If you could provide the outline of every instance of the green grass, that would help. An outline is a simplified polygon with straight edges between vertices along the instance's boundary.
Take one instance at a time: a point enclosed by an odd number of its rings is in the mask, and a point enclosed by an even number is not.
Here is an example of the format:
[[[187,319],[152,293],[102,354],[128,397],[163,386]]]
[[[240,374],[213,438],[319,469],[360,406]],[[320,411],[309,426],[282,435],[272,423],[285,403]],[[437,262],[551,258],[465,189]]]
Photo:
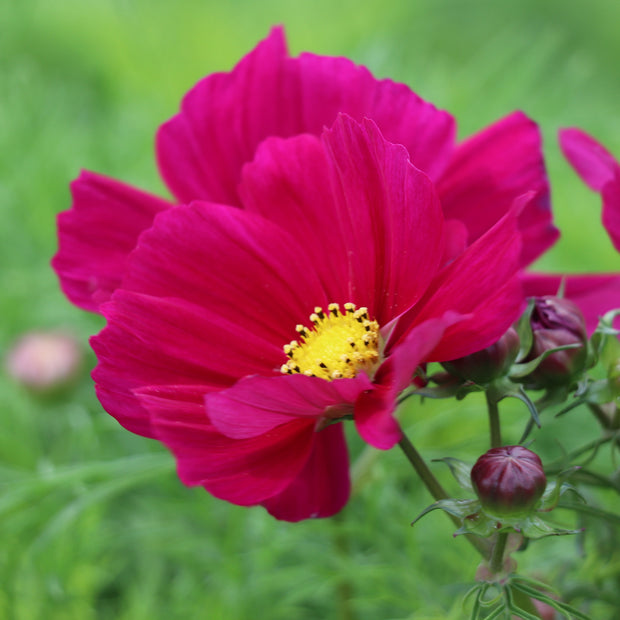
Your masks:
[[[543,126],[557,220],[565,237],[542,262],[541,269],[618,270],[618,258],[600,225],[600,199],[585,188],[561,158],[554,136],[560,126],[578,125],[596,135],[620,156],[620,84],[618,79],[620,5],[602,0],[588,2],[586,13],[579,4],[559,1],[506,3],[419,0],[415,2],[303,2],[95,0],[9,0],[0,4],[0,256],[3,290],[0,300],[0,346],[4,351],[19,334],[34,328],[67,327],[84,341],[102,327],[102,320],[71,307],[61,294],[48,263],[56,248],[54,215],[69,206],[68,183],[85,167],[158,193],[165,191],[155,169],[152,145],[156,127],[175,112],[182,94],[205,73],[228,69],[278,22],[286,25],[291,50],[350,56],[378,74],[404,81],[423,96],[457,115],[463,137],[514,109],[523,109]],[[478,559],[463,539],[452,539],[449,521],[435,513],[410,529],[408,524],[430,501],[397,451],[378,455],[359,490],[339,519],[291,524],[276,522],[261,509],[243,509],[215,500],[199,489],[187,489],[176,479],[172,457],[154,442],[130,435],[100,409],[86,370],[75,387],[51,398],[37,397],[0,375],[0,618],[20,620],[295,619],[462,619],[458,600],[473,577]],[[419,447],[428,458],[451,455],[470,460],[488,447],[482,402],[473,398],[460,403],[430,404],[405,411],[405,424]],[[620,556],[611,543],[606,557],[588,541],[589,558],[582,562],[575,554],[576,540],[553,539],[539,542],[518,559],[535,576],[560,580],[580,604],[585,580],[605,584],[619,572]],[[576,411],[570,432],[550,422],[537,437],[537,448],[550,458],[559,457],[558,435],[568,447],[597,431],[588,418]],[[516,440],[526,414],[518,405],[506,412],[506,436]],[[590,609],[594,618],[613,618],[614,609],[600,601]],[[617,498],[600,496],[609,509],[619,510]],[[447,486],[452,484],[441,465],[433,466]],[[352,452],[357,455],[363,447],[352,435]],[[342,601],[352,592],[347,610]]]

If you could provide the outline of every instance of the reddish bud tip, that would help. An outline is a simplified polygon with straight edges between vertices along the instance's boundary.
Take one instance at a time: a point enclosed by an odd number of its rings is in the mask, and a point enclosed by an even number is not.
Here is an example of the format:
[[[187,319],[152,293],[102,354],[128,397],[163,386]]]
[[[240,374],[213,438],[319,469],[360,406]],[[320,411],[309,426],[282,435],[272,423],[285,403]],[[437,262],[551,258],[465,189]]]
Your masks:
[[[473,486],[481,502],[482,506],[495,516],[518,517],[529,513],[544,493],[546,486],[546,479],[540,458],[530,450],[518,445],[491,449],[479,458],[471,470],[471,478]]]
[[[571,344],[580,344],[580,348],[574,348],[556,352],[544,359],[532,374],[527,377],[527,382],[534,387],[544,388],[553,385],[559,385],[568,383],[584,368],[587,357],[587,343],[588,337],[584,318],[579,308],[574,303],[567,299],[550,296],[536,298],[531,318],[531,324],[533,335],[533,343],[526,361],[532,360],[539,356],[546,351],[561,346]]]

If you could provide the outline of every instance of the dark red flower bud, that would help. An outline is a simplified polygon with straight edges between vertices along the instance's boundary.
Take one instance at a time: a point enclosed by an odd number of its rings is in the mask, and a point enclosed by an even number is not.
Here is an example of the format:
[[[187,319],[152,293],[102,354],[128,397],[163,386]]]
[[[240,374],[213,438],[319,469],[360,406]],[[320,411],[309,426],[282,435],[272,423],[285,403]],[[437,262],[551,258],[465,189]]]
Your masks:
[[[484,508],[494,516],[515,517],[523,516],[529,513],[544,493],[546,486],[546,479],[540,458],[530,450],[518,445],[491,449],[479,458],[471,470],[471,478],[473,486]]]
[[[520,341],[516,331],[511,327],[497,342],[482,350],[461,358],[442,363],[445,369],[452,374],[462,379],[468,380],[481,385],[487,384],[497,378],[506,374],[515,360],[519,351]]]
[[[568,299],[549,296],[536,298],[531,320],[533,339],[532,347],[525,361],[533,360],[546,351],[561,346],[571,344],[580,344],[579,348],[568,349],[551,354],[527,377],[526,382],[532,386],[541,388],[569,383],[584,367],[587,359],[587,343],[588,337],[584,318],[578,306]]]

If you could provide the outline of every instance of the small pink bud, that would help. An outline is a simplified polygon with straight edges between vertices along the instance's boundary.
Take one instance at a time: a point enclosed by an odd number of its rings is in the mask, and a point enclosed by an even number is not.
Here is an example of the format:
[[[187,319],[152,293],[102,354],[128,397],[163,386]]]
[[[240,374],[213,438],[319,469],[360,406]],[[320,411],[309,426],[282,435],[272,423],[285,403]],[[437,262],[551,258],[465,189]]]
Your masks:
[[[532,601],[536,609],[542,620],[555,620],[556,616],[556,612],[553,607],[543,602],[533,598]]]
[[[29,388],[38,391],[48,391],[65,384],[75,376],[81,364],[83,355],[80,347],[74,338],[66,333],[54,331],[44,332],[33,331],[23,336],[16,342],[8,353],[6,360],[7,373],[20,383]]]
[[[497,378],[506,374],[515,360],[519,351],[520,341],[516,331],[511,327],[497,342],[482,350],[461,358],[442,363],[448,372],[462,379],[468,380],[481,385],[487,384]]]
[[[552,385],[559,385],[567,383],[574,377],[583,370],[587,357],[587,343],[588,337],[584,318],[579,308],[568,299],[550,296],[536,298],[531,318],[531,325],[533,333],[533,344],[525,361],[534,359],[546,351],[561,346],[571,344],[580,344],[579,348],[568,349],[551,354],[527,377],[526,382],[535,387],[543,388]]]
[[[482,506],[495,516],[516,517],[528,515],[546,490],[546,479],[540,458],[530,450],[518,445],[491,449],[479,458],[471,470],[471,480]]]

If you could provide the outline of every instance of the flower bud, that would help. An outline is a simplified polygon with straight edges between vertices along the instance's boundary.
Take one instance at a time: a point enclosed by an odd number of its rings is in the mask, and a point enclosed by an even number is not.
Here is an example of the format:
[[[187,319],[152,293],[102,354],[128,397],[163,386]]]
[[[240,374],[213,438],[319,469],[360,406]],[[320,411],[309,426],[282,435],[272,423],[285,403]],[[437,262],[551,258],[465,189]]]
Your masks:
[[[584,367],[587,359],[587,343],[588,337],[584,318],[579,308],[568,299],[551,296],[537,297],[531,317],[533,337],[532,347],[525,361],[533,360],[544,352],[557,347],[570,344],[580,344],[580,347],[555,352],[543,360],[540,364],[526,379],[526,383],[535,388],[541,388],[569,383]]]
[[[473,486],[483,507],[495,516],[506,517],[516,517],[528,515],[546,490],[546,479],[540,458],[530,450],[518,445],[491,449],[479,458],[471,470],[471,478]]]
[[[482,350],[461,358],[441,363],[446,370],[459,378],[483,385],[489,383],[495,379],[506,374],[515,360],[519,351],[520,341],[516,331],[511,327],[497,342]]]
[[[26,334],[17,341],[8,353],[6,360],[7,373],[24,386],[38,392],[47,392],[65,385],[75,377],[81,365],[83,356],[78,342],[69,334],[56,331],[34,331]]]

